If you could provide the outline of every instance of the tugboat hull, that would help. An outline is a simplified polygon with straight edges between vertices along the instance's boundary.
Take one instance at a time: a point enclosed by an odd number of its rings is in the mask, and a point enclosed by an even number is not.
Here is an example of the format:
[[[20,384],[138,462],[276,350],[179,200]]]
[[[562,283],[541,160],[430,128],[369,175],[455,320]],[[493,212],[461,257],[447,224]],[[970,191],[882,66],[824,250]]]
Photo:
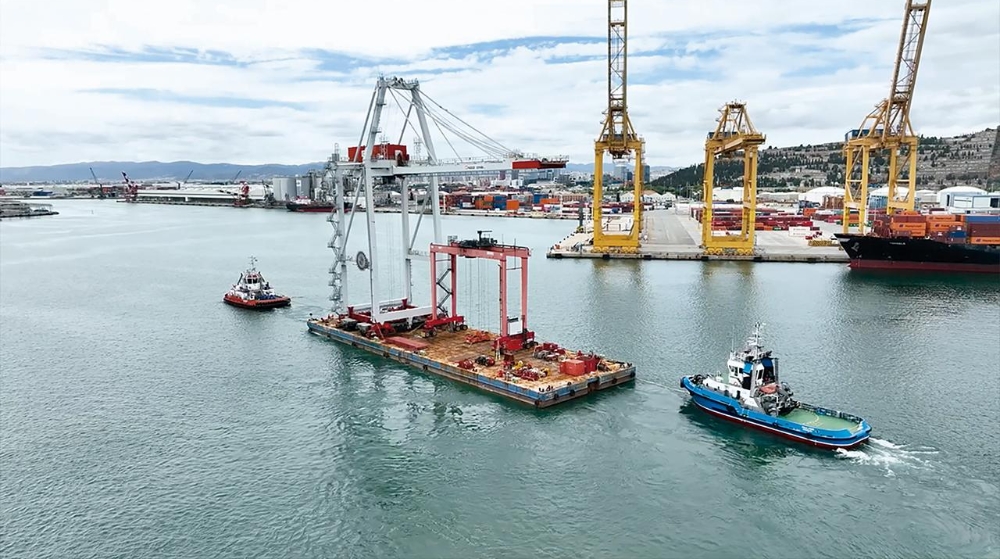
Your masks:
[[[733,388],[733,396],[727,396],[700,386],[694,383],[688,375],[681,379],[681,387],[688,391],[694,403],[701,409],[714,416],[751,428],[815,447],[826,449],[848,449],[858,447],[870,438],[871,428],[865,420],[845,413],[804,404],[800,404],[802,411],[796,417],[815,417],[818,423],[850,424],[854,427],[835,429],[810,425],[789,419],[796,411],[783,416],[772,416],[742,406],[738,399],[738,389]]]
[[[224,302],[230,305],[241,308],[259,310],[263,310],[284,307],[290,305],[290,298],[286,297],[279,297],[271,299],[255,300],[245,300],[238,297],[232,297],[227,295],[223,297]]]

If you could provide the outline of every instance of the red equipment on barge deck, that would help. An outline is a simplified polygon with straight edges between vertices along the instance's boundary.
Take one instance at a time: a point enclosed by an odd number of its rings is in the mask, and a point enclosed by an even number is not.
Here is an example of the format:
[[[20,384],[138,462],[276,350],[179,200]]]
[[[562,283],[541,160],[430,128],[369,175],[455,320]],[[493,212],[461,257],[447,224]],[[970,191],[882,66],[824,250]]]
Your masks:
[[[467,329],[465,318],[458,314],[458,303],[457,294],[458,280],[456,272],[458,257],[496,260],[500,267],[500,336],[493,340],[493,349],[500,352],[514,352],[534,346],[535,333],[527,330],[527,296],[528,286],[527,263],[531,250],[526,247],[500,244],[494,239],[482,235],[488,231],[478,231],[479,239],[460,241],[455,240],[445,244],[430,244],[430,270],[432,281],[430,309],[438,309],[439,301],[436,287],[439,264],[444,264],[450,278],[449,295],[451,315],[439,312],[416,317],[425,331],[432,337],[437,328],[449,326],[452,330]],[[384,339],[396,333],[406,320],[380,323],[372,319],[370,310],[355,310],[357,307],[349,306],[345,317],[362,324],[366,324],[373,337]],[[520,317],[508,319],[508,273],[512,270],[520,270]],[[417,308],[404,298],[399,305],[388,308],[386,312],[402,311]],[[521,324],[521,331],[514,334],[509,333],[511,321]],[[519,259],[519,264],[513,268],[508,267],[509,258]]]
[[[494,259],[498,261],[500,266],[500,336],[494,342],[494,350],[516,351],[527,348],[534,340],[534,333],[527,330],[527,298],[528,286],[527,265],[530,249],[519,246],[498,244],[494,239],[482,236],[490,231],[478,231],[479,239],[464,241],[453,241],[446,245],[431,244],[431,278],[437,278],[438,255],[446,255],[452,271],[457,270],[457,257]],[[520,323],[521,332],[515,335],[510,335],[509,326],[507,296],[508,267],[507,262],[509,258],[519,259],[520,276],[520,316],[516,321]],[[451,323],[464,324],[464,318],[458,315],[456,294],[457,286],[457,276],[451,272],[451,316],[434,318],[425,323],[424,327],[429,329]],[[438,309],[437,289],[431,289],[431,308]]]

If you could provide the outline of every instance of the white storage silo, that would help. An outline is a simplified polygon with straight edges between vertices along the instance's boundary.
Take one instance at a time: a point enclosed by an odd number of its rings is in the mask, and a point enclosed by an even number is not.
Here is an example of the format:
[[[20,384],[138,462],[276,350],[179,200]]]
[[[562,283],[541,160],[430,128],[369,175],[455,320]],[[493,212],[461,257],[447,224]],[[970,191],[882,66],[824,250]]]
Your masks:
[[[273,189],[275,200],[285,201],[292,200],[296,197],[296,183],[294,177],[273,177]]]
[[[307,174],[295,177],[295,185],[298,196],[303,197],[311,197],[312,189],[312,176]]]

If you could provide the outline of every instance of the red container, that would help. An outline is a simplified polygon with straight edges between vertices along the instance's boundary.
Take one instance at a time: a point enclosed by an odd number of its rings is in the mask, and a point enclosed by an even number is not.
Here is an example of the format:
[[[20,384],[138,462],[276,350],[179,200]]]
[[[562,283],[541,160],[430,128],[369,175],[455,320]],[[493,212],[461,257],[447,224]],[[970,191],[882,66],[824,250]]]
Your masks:
[[[584,360],[574,359],[568,359],[560,362],[560,372],[565,375],[577,377],[586,374],[586,368]]]
[[[386,338],[386,342],[392,345],[414,352],[427,348],[430,344],[418,340],[400,337],[391,337]]]
[[[380,159],[396,159],[400,161],[408,161],[409,157],[407,153],[406,145],[385,143],[377,145],[373,147],[372,156],[373,160]],[[350,146],[348,149],[348,159],[352,162],[360,162],[366,146],[361,146],[360,149],[356,146]]]

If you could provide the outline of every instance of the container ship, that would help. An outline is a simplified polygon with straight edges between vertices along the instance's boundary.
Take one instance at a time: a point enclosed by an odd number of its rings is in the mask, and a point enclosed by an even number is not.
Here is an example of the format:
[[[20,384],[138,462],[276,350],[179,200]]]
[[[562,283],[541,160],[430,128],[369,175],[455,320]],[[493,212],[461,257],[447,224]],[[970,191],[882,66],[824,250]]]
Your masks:
[[[898,213],[891,216],[881,215],[874,219],[871,233],[867,235],[853,234],[835,234],[850,259],[850,267],[854,269],[880,269],[949,272],[1000,273],[1000,214],[966,214],[936,213],[924,214],[911,211]]]

